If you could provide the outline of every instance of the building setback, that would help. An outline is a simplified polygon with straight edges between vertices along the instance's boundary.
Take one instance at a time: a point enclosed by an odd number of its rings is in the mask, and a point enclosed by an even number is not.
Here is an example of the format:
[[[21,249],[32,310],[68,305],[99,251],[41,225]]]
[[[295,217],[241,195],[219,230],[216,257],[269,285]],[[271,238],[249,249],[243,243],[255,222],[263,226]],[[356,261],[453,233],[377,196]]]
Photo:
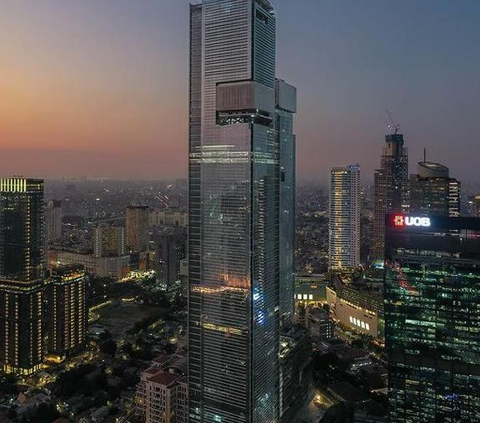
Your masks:
[[[388,354],[390,423],[438,422],[453,423],[477,422],[480,415],[480,218],[422,217],[400,214],[393,214],[386,217],[385,323],[386,349]]]

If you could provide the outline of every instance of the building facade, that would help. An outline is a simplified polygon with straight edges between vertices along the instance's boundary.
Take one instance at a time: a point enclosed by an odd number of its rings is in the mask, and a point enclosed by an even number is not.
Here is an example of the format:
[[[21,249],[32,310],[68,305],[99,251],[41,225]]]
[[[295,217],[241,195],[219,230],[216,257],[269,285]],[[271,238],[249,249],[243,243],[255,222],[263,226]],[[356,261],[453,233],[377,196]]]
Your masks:
[[[360,167],[357,165],[351,165],[346,167],[336,167],[331,170],[330,191],[329,222],[329,266],[330,270],[337,271],[357,268],[360,264],[360,245],[361,239],[360,230],[361,208],[360,183]]]
[[[427,215],[456,217],[460,217],[460,198],[461,186],[460,182],[453,178],[450,178],[448,168],[438,163],[428,162],[420,162],[418,165],[418,174],[410,176],[410,213],[416,215]]]
[[[187,235],[185,231],[180,229],[173,232],[169,232],[157,234],[154,237],[155,249],[155,268],[157,272],[157,280],[168,288],[181,279],[181,261],[186,258],[186,251]]]
[[[52,356],[56,359],[61,360],[78,352],[84,347],[87,328],[88,315],[86,305],[86,276],[82,267],[71,267],[69,268],[59,268],[54,270],[46,285],[47,313],[47,331],[48,339],[47,348],[48,354]]]
[[[279,148],[275,125],[275,18],[271,4],[266,0],[205,0],[190,9],[190,32],[189,231],[189,422],[216,423],[258,423],[278,421],[280,413],[279,394],[279,333],[280,323],[279,248],[280,175]]]
[[[148,206],[133,205],[126,208],[126,242],[127,248],[130,252],[135,253],[146,251],[148,249],[149,241],[149,218],[150,210]]]
[[[39,369],[44,357],[43,340],[44,336],[43,301],[44,228],[44,208],[43,201],[44,187],[43,180],[20,178],[0,179],[0,364],[5,372],[26,375],[33,373]]]
[[[59,200],[50,200],[47,205],[46,219],[47,227],[47,242],[54,242],[60,240],[62,237],[62,221],[63,215],[62,202]]]
[[[385,136],[386,145],[383,150],[381,161],[381,168],[375,171],[374,178],[374,215],[372,244],[371,259],[381,259],[384,257],[385,233],[385,214],[393,212],[406,212],[409,208],[408,151],[404,144],[404,138],[402,134],[395,133]]]
[[[96,258],[107,257],[114,257],[126,255],[126,244],[125,229],[124,227],[102,224],[94,228],[94,254]]]
[[[480,414],[480,219],[468,218],[422,217],[393,213],[386,218],[385,317],[386,323],[386,350],[388,354],[390,423],[438,422],[453,423],[477,422]]]
[[[280,157],[280,232],[279,252],[280,270],[280,303],[281,317],[284,324],[292,323],[295,312],[294,300],[295,280],[294,253],[295,247],[295,238],[296,166],[296,137],[293,130],[294,115],[297,110],[297,95],[296,88],[277,78],[275,88],[275,108],[276,124]]]

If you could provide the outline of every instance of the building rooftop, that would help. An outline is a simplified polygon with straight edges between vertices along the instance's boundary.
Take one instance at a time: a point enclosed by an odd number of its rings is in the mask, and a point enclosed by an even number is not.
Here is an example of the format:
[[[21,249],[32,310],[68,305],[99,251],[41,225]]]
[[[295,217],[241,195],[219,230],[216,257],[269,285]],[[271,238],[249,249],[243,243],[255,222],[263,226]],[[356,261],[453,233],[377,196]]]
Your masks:
[[[172,373],[162,370],[158,370],[157,373],[147,379],[150,382],[165,386],[169,386],[178,380],[182,378],[182,376],[177,374]]]

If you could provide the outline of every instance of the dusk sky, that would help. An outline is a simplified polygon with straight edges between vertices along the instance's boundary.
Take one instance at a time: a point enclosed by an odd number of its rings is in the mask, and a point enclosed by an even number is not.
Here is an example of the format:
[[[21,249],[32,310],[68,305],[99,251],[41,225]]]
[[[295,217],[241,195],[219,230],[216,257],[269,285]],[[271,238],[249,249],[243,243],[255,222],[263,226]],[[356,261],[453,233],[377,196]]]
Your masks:
[[[188,51],[188,0],[0,0],[0,177],[15,174],[49,177],[78,177],[149,178],[186,177],[187,161]],[[371,181],[373,169],[378,167],[388,121],[384,107],[389,108],[401,125],[410,153],[411,172],[422,157],[422,149],[427,146],[429,159],[441,162],[450,167],[452,176],[467,182],[480,182],[479,148],[480,140],[480,0],[272,0],[277,16],[277,75],[298,87],[299,109],[296,122],[298,179],[314,179],[324,182],[331,167],[358,162],[362,167],[362,179]]]

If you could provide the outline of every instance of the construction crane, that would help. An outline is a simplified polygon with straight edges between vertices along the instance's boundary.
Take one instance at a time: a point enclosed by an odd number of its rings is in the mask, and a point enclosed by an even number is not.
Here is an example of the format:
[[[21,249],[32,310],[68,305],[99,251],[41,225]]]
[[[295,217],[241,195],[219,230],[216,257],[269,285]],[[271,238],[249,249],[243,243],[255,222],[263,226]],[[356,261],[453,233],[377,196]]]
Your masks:
[[[397,135],[400,129],[400,124],[396,123],[387,107],[385,110],[389,118],[390,122],[390,123],[388,126],[389,129],[392,133],[393,134]]]

